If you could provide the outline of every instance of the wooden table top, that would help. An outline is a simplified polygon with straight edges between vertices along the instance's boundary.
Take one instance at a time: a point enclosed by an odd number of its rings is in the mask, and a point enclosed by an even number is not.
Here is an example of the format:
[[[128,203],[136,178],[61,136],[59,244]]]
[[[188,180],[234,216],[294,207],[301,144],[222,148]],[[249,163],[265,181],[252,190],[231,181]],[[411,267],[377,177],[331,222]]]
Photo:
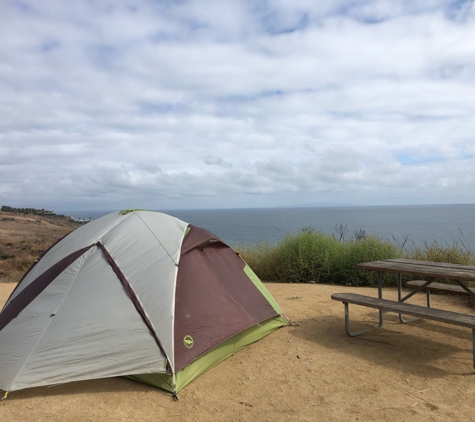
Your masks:
[[[462,281],[475,281],[475,266],[471,266],[447,263],[424,261],[401,259],[387,259],[389,260],[384,260],[368,262],[357,264],[358,268],[369,270],[391,272],[409,274],[424,277],[434,277],[461,280]]]

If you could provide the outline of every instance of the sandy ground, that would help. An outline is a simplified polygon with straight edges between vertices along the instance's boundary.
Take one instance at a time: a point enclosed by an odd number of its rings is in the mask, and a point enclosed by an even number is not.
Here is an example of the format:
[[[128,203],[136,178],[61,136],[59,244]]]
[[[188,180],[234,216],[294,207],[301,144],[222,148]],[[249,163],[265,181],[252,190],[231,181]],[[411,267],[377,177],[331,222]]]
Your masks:
[[[93,380],[45,388],[35,388],[10,393],[8,399],[0,403],[0,421],[7,421],[222,421],[355,421],[420,421],[475,420],[475,379],[472,361],[472,339],[470,329],[428,321],[420,321],[405,325],[399,323],[396,315],[387,314],[383,329],[373,331],[357,338],[350,338],[344,332],[344,305],[330,299],[331,293],[345,291],[376,295],[376,289],[320,285],[266,284],[289,318],[299,325],[283,328],[231,357],[194,381],[181,392],[178,403],[167,393],[124,378]],[[433,306],[461,312],[474,313],[462,297],[433,295]],[[377,311],[353,305],[350,310],[355,329],[376,323]],[[0,302],[5,302],[14,284],[0,284]],[[395,289],[385,289],[385,298],[396,298]],[[414,301],[424,305],[424,295]]]

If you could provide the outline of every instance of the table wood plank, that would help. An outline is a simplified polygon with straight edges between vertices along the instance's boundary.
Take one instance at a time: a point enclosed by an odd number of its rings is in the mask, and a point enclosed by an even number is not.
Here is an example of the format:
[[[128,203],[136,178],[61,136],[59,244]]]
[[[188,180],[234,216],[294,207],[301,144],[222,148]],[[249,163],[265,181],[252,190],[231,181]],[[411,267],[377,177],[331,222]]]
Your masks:
[[[475,266],[468,266],[455,264],[424,261],[420,261],[400,259],[391,259],[389,260],[385,260],[375,261],[357,264],[358,268],[363,269],[377,271],[381,271],[414,275],[424,277],[433,277],[451,279],[455,279],[463,281],[475,281]]]
[[[427,266],[441,268],[449,268],[459,270],[464,270],[475,271],[475,266],[471,266],[467,265],[450,263],[441,262],[427,261],[416,260],[402,259],[390,259],[382,261],[404,264]]]

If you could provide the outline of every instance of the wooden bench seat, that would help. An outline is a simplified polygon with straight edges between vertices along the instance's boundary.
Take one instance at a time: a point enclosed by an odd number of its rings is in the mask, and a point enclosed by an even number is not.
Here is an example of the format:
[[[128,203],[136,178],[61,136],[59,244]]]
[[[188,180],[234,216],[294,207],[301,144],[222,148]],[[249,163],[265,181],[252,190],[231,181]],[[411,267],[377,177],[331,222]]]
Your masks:
[[[472,341],[474,347],[472,351],[473,357],[473,364],[475,369],[475,316],[469,315],[417,305],[378,298],[350,293],[336,293],[331,295],[331,299],[343,302],[345,309],[345,330],[349,336],[356,336],[370,330],[365,330],[357,332],[351,332],[349,329],[349,313],[348,304],[353,304],[378,309],[380,310],[380,321],[378,328],[382,326],[383,321],[382,316],[382,312],[393,312],[399,314],[403,314],[437,321],[460,326],[472,329]]]
[[[438,291],[447,293],[456,294],[461,294],[465,295],[470,294],[460,286],[443,283],[438,283],[434,282],[424,288],[427,290]],[[407,287],[414,288],[418,288],[424,285],[428,281],[422,280],[412,280],[405,283]],[[475,294],[475,288],[467,288],[474,294]]]
[[[417,305],[401,302],[399,302],[351,293],[336,293],[331,296],[332,299],[354,304],[380,309],[386,312],[391,312],[414,316],[443,322],[475,329],[475,316],[464,314]]]

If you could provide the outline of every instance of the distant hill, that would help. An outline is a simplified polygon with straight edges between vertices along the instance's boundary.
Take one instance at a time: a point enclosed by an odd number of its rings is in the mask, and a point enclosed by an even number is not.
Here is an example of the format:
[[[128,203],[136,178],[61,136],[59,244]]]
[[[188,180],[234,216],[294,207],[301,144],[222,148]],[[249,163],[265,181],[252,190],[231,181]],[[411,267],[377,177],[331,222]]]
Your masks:
[[[2,211],[0,214],[0,283],[5,282],[18,282],[29,267],[53,244],[59,239],[78,227],[84,224],[68,217],[65,217],[54,214],[34,214],[31,212],[10,212]]]
[[[64,216],[56,214],[52,211],[44,209],[28,208],[17,208],[9,206],[4,205],[0,208],[2,212],[7,212],[19,214],[27,214],[47,216]]]
[[[311,202],[313,203],[296,204],[290,205],[289,208],[316,208],[335,207],[350,207],[357,206],[357,205],[349,203],[325,202],[326,203]]]

